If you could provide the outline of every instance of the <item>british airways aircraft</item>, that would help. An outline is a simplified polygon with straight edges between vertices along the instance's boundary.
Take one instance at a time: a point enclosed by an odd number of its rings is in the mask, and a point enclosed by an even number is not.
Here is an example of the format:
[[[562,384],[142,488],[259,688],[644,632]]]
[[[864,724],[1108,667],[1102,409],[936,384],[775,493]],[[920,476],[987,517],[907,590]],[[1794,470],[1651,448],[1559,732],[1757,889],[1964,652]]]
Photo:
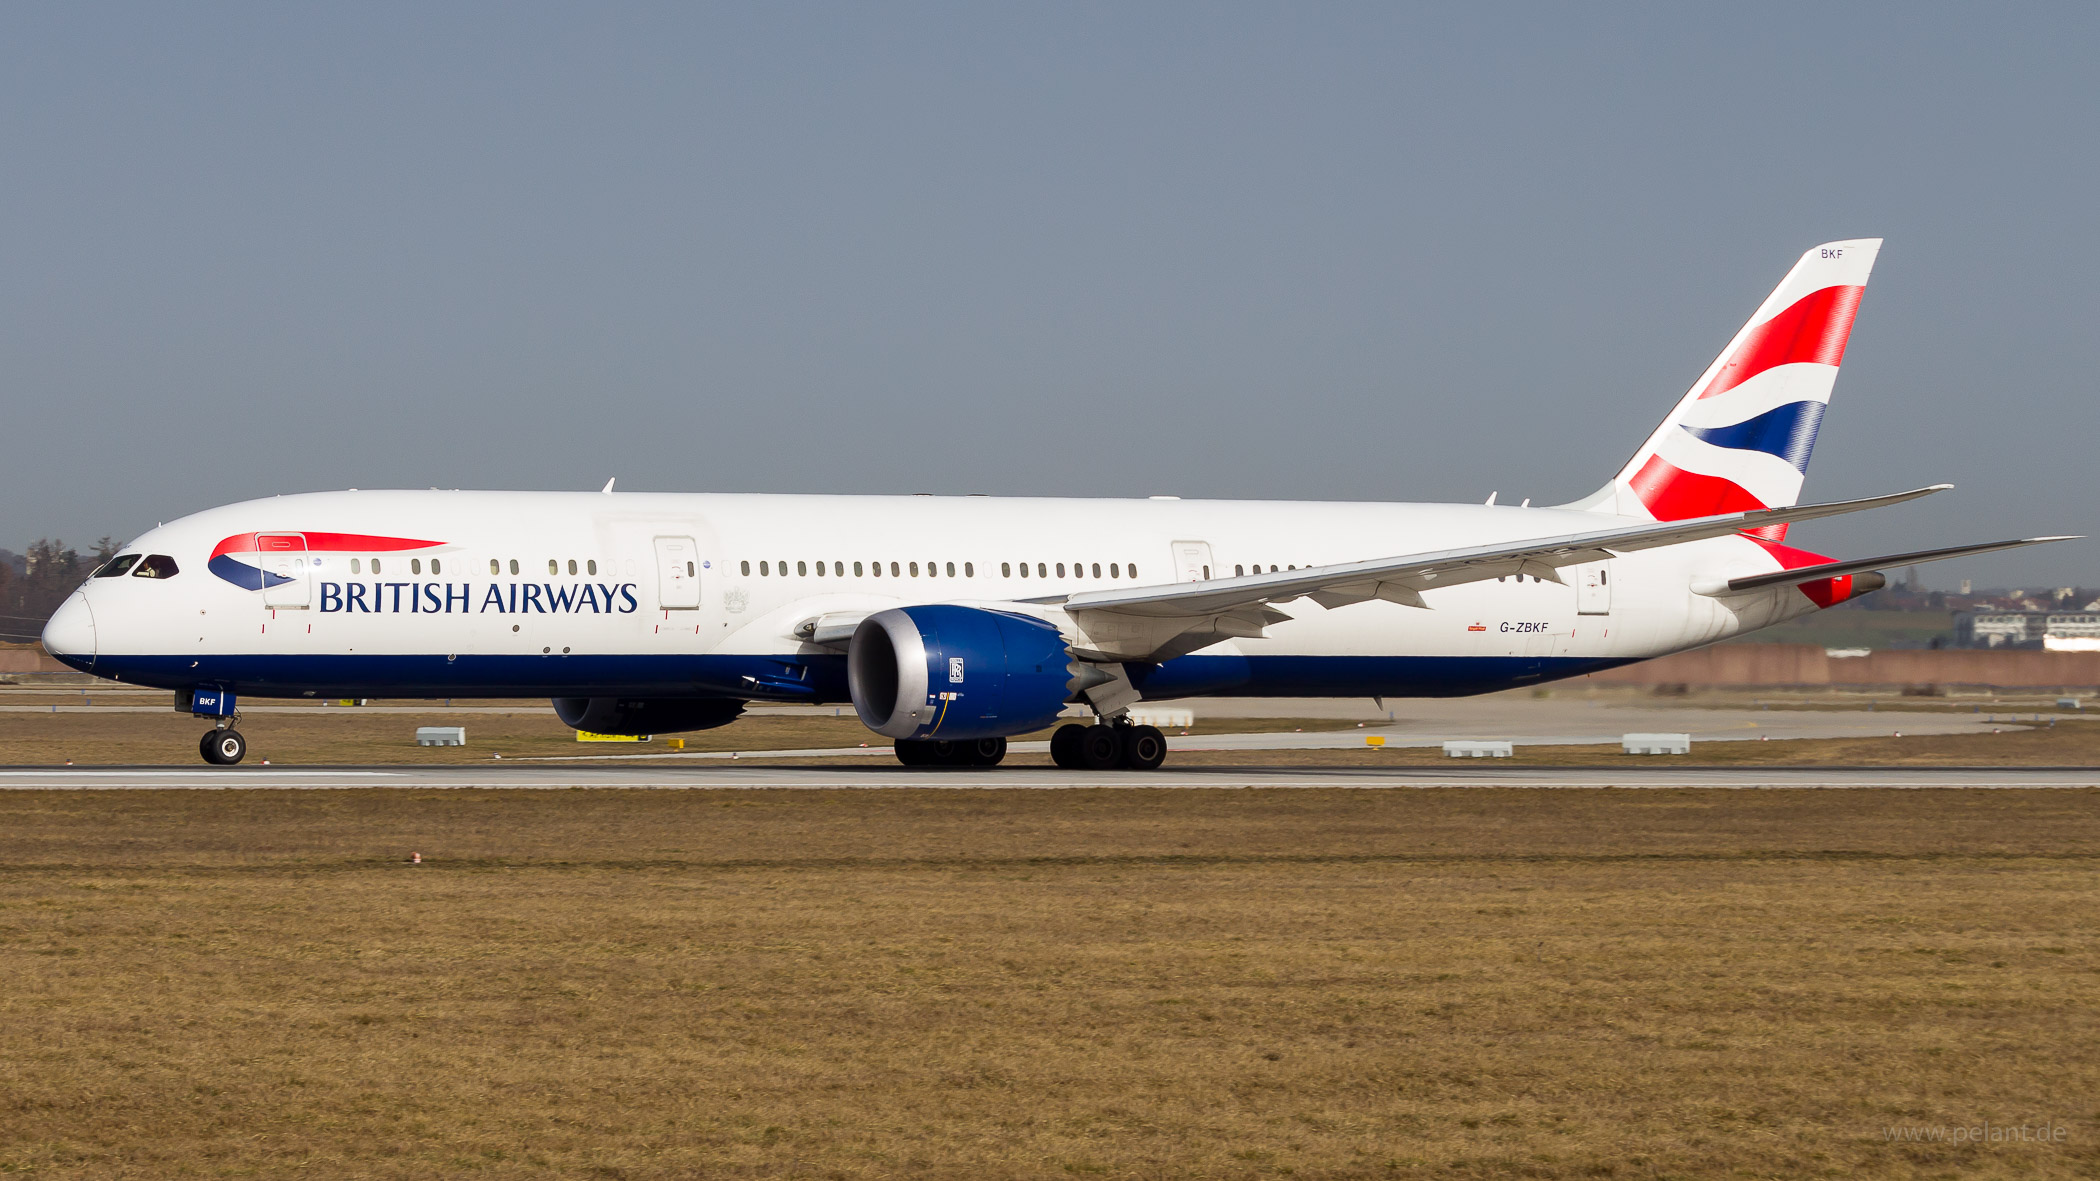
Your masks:
[[[215,721],[199,748],[212,764],[239,763],[248,745],[235,727],[241,698],[548,696],[568,726],[611,734],[665,734],[727,725],[751,703],[846,703],[909,764],[996,765],[1009,737],[1048,727],[1074,703],[1094,716],[1055,731],[1052,759],[1068,768],[1158,768],[1167,752],[1160,731],[1127,720],[1134,702],[1202,695],[1448,697],[1543,683],[1707,644],[1834,605],[1883,585],[1880,568],[2061,539],[2036,538],[1841,561],[1785,545],[1791,523],[1911,500],[1947,485],[1840,503],[1799,505],[1805,470],[1880,240],[1831,242],[1808,251],[1615,477],[1590,496],[1562,506],[988,498],[584,493],[356,490],[284,496],[214,508],[153,529],[96,571],[47,623],[43,645],[68,666],[116,681],[174,690],[178,708]]]

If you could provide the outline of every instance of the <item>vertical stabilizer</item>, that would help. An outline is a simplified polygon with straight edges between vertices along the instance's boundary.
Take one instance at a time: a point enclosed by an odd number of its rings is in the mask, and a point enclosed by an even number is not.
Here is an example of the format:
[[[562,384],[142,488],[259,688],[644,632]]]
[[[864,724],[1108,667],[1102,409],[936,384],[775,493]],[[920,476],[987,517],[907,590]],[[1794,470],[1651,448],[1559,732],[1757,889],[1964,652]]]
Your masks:
[[[1858,306],[1882,240],[1861,239],[1821,244],[1804,255],[1608,486],[1573,506],[1629,516],[1669,520],[1797,504],[1816,433],[1830,398]],[[1784,537],[1784,524],[1765,531],[1774,542]]]

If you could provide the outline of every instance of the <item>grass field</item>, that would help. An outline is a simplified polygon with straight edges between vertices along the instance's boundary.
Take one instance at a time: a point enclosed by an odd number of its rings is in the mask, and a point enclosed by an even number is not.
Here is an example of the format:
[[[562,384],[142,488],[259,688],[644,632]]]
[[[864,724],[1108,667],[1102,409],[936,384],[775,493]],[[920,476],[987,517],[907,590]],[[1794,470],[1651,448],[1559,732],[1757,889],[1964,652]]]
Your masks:
[[[600,792],[5,792],[0,809],[0,1170],[43,1176],[604,1177],[1452,1177],[2091,1176],[2100,1169],[2100,794],[2088,791],[1516,791]],[[2062,1127],[2051,1143],[1892,1142],[1887,1130],[1981,1125]]]
[[[448,709],[432,702],[375,703],[386,706],[413,706],[417,712],[336,706],[249,713],[240,725],[251,744],[250,761],[292,765],[480,763],[495,757],[532,758],[668,753],[668,744],[581,744],[541,701],[476,702],[471,709]],[[1713,765],[2001,765],[2100,766],[2100,719],[2068,714],[2057,727],[2004,724],[2002,734],[1894,738],[1905,717],[1892,703],[1933,713],[1976,710],[2033,718],[2049,702],[2031,696],[1957,704],[1934,699],[1881,701],[1892,737],[1818,741],[1700,742],[1689,761]],[[105,690],[99,694],[15,689],[0,693],[0,703],[31,708],[0,713],[0,764],[200,765],[195,745],[206,723],[159,707],[167,695]],[[745,751],[868,746],[870,758],[890,761],[889,743],[866,730],[846,707],[842,715],[751,715],[722,728],[679,736],[689,751]],[[1171,765],[1446,765],[1438,748],[1392,748],[1378,750],[1175,752]],[[1681,699],[1684,705],[1739,709],[1756,702],[1777,708],[1865,709],[1874,698],[1856,694],[1750,696],[1708,693]],[[1358,723],[1336,719],[1201,717],[1186,733],[1352,730]],[[1624,765],[1628,758],[1615,746],[1523,746],[1508,766]],[[417,725],[464,724],[470,744],[462,748],[416,747],[412,738]],[[84,701],[150,706],[142,712],[111,710],[35,713],[35,709]],[[1015,753],[1009,766],[1048,766],[1048,755]],[[1647,694],[1615,693],[1605,700],[1650,700]],[[1016,740],[1048,738],[1048,730]]]

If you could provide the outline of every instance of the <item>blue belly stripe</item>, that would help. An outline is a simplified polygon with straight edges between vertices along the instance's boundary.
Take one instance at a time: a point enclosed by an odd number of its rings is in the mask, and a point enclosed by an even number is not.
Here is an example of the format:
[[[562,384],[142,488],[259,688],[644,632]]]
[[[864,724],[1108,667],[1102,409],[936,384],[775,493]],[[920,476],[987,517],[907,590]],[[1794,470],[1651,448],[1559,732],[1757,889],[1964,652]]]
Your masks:
[[[604,655],[311,655],[133,656],[101,653],[91,664],[69,660],[75,667],[123,682],[173,690],[211,684],[248,697],[404,697],[706,696],[835,704],[850,702],[844,655],[784,656],[644,654]],[[1442,697],[1474,695],[1574,676],[1635,662],[1627,657],[1254,656],[1190,655],[1157,665],[1128,665],[1134,682],[1148,701],[1198,696]]]

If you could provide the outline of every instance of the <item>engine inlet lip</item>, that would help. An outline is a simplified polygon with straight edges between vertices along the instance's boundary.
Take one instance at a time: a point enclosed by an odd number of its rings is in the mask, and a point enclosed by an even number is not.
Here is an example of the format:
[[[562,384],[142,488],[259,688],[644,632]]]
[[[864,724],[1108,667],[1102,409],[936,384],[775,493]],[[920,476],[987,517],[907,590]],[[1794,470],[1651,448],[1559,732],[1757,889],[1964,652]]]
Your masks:
[[[925,642],[919,627],[906,611],[894,608],[871,614],[857,626],[848,651],[848,683],[855,710],[863,724],[873,731],[890,738],[909,738],[919,731],[928,692],[928,669]]]

